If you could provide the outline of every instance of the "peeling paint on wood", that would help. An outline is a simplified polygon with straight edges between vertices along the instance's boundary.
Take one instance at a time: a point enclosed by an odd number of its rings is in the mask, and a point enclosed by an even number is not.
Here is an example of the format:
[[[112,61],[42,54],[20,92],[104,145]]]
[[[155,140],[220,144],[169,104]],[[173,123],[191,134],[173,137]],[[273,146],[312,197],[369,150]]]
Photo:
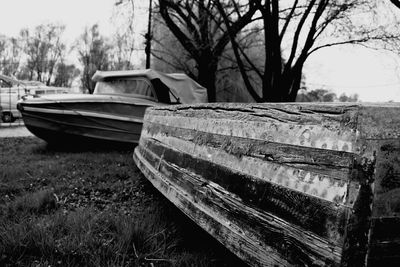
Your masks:
[[[292,265],[345,266],[373,266],[380,262],[391,264],[400,262],[400,234],[397,235],[400,219],[400,104],[379,105],[375,104],[342,105],[332,104],[219,104],[182,105],[153,108],[146,112],[139,146],[135,149],[134,160],[152,184],[188,216],[228,248],[252,266],[288,266]]]

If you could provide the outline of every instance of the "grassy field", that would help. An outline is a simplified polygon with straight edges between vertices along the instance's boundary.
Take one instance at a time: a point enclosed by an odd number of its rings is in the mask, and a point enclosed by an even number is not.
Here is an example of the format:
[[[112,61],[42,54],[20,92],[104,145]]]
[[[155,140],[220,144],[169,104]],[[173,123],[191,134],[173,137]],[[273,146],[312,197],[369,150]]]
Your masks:
[[[133,149],[117,150],[98,148],[50,147],[38,138],[0,138],[0,266],[243,266],[243,263],[188,219],[165,199],[142,175],[132,160]]]

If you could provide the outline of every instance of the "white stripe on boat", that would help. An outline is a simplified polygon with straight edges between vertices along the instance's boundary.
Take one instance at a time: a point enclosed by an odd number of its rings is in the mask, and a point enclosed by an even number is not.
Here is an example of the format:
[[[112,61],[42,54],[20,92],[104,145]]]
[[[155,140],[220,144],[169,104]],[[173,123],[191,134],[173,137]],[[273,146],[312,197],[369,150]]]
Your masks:
[[[130,117],[113,115],[95,112],[91,112],[78,110],[74,110],[54,109],[44,108],[28,107],[24,107],[24,111],[36,112],[52,114],[72,115],[79,116],[85,116],[98,118],[116,120],[124,121],[128,121],[140,123],[143,123],[143,119],[138,117]]]

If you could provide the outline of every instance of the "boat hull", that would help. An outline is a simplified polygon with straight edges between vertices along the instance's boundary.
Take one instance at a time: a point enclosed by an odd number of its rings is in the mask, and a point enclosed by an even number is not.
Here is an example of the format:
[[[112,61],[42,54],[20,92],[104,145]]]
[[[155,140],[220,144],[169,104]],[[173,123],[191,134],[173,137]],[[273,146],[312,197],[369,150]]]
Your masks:
[[[27,100],[20,102],[18,106],[23,118],[26,127],[36,136],[50,143],[64,143],[74,141],[92,142],[125,143],[137,144],[140,136],[145,109],[156,104],[146,102],[128,101],[125,99],[94,96],[76,98],[63,96],[60,99],[54,98]]]
[[[400,220],[400,214],[395,209],[400,203],[400,196],[393,197],[400,186],[393,184],[384,190],[380,190],[389,170],[400,170],[400,122],[398,105],[325,105],[303,104],[202,104],[148,109],[146,113],[139,145],[135,149],[133,157],[136,164],[157,189],[194,221],[247,263],[253,266],[327,265],[336,266],[356,266],[373,265],[384,262],[391,264],[400,262],[400,254],[396,250],[400,235],[396,225]]]

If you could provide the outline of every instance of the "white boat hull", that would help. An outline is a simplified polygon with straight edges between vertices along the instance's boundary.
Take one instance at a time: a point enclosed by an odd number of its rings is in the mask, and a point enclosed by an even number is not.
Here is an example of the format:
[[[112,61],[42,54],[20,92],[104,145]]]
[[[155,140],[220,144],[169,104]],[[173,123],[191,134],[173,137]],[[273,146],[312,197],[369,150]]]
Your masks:
[[[63,142],[67,139],[100,141],[124,143],[137,143],[139,139],[141,131],[144,113],[147,107],[156,105],[157,103],[151,101],[139,99],[132,99],[120,97],[98,96],[94,95],[72,96],[63,95],[62,97],[50,97],[35,99],[28,99],[19,103],[19,108],[22,114],[25,125],[34,135],[50,143],[56,143]]]

